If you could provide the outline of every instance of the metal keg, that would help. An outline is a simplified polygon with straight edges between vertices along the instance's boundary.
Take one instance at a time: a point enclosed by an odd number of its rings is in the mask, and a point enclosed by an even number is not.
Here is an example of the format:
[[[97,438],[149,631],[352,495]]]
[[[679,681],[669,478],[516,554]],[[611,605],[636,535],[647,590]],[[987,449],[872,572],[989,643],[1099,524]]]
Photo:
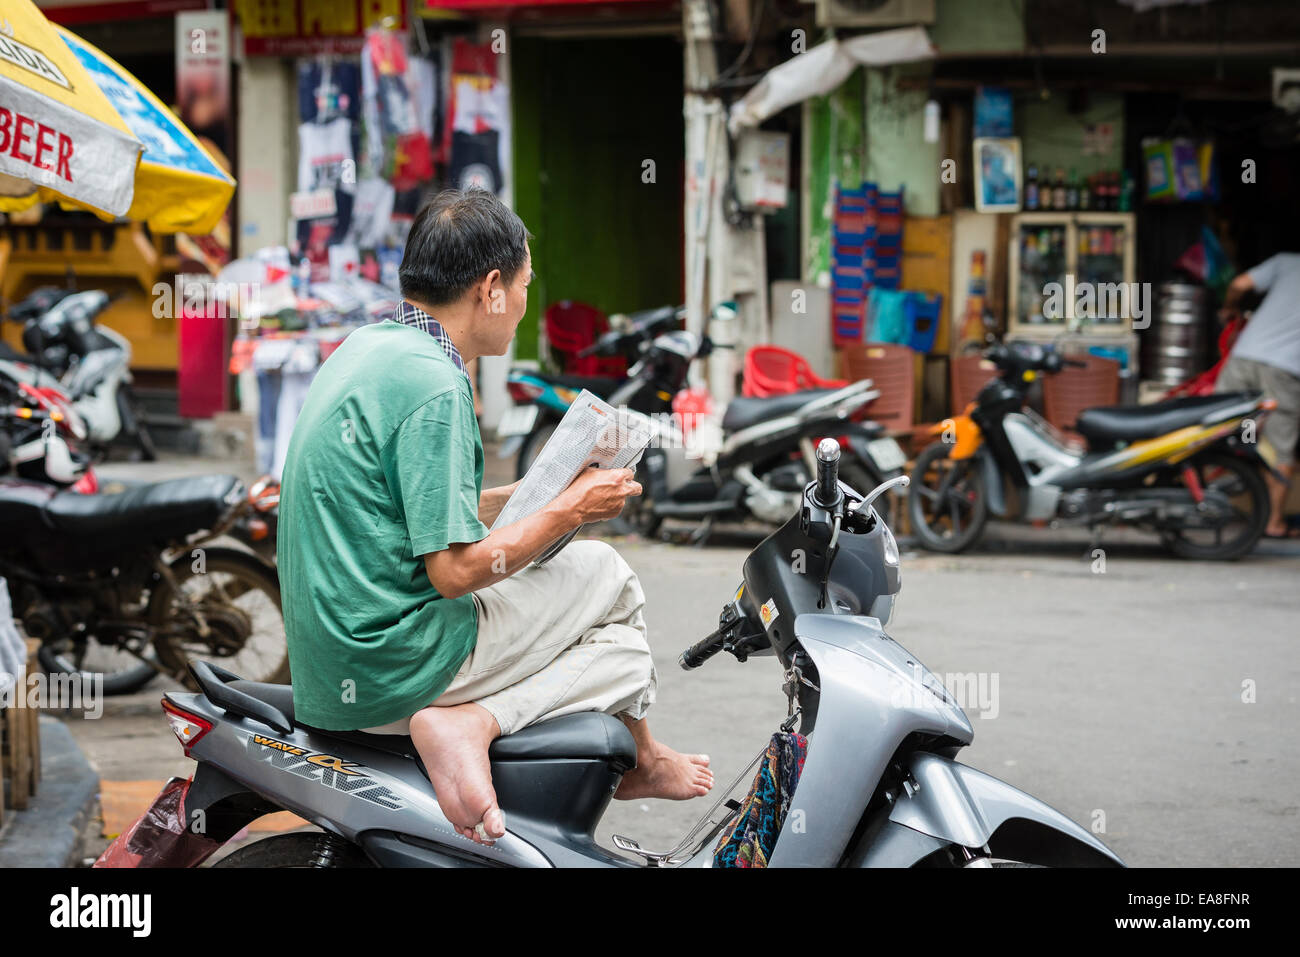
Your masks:
[[[1191,379],[1208,367],[1207,336],[1209,293],[1205,287],[1181,281],[1168,281],[1159,286],[1154,324],[1144,334],[1144,379],[1172,387]]]

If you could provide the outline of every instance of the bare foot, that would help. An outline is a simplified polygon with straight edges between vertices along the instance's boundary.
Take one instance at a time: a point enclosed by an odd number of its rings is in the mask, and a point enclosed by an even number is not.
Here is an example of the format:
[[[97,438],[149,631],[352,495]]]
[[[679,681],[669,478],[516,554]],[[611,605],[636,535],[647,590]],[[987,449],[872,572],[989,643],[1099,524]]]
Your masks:
[[[651,749],[638,750],[638,766],[624,776],[614,795],[615,799],[628,800],[643,798],[658,798],[674,800],[684,800],[705,795],[713,786],[713,773],[708,769],[709,757],[701,754],[684,755],[656,742]]]
[[[498,806],[492,783],[488,750],[491,741],[500,734],[493,716],[478,704],[469,703],[451,707],[425,707],[411,718],[411,736],[428,773],[442,811],[459,833],[475,842],[488,844],[505,834],[504,817]],[[482,832],[475,830],[481,823]]]

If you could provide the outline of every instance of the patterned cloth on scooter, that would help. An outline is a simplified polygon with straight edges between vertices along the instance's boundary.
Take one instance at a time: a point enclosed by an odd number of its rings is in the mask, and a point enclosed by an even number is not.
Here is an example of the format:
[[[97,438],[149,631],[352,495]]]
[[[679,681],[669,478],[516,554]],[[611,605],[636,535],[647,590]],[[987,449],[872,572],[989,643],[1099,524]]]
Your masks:
[[[743,802],[736,818],[723,832],[714,853],[714,867],[765,868],[787,814],[804,765],[807,749],[807,737],[796,733],[779,732],[774,734],[766,750],[748,795]]]

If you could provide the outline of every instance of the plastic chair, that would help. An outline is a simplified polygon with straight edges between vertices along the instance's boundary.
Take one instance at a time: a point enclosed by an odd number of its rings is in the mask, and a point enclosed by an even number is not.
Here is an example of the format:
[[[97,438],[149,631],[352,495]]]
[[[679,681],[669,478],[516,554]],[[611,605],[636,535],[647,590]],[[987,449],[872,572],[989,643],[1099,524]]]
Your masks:
[[[1062,432],[1067,439],[1083,443],[1083,437],[1073,429],[1079,413],[1087,408],[1117,404],[1119,400],[1119,378],[1120,364],[1113,360],[1090,355],[1071,357],[1085,363],[1084,367],[1066,367],[1058,373],[1042,376],[1044,413],[1049,423]]]
[[[796,353],[777,346],[765,345],[751,348],[746,355],[744,366],[742,393],[744,397],[763,397],[787,394],[806,389],[840,388],[849,384],[848,380],[823,379],[815,374],[807,361]]]
[[[588,304],[566,300],[552,304],[544,312],[544,323],[546,336],[556,362],[564,373],[579,376],[606,377],[621,377],[626,375],[627,363],[623,356],[607,357],[590,356],[580,357],[576,354],[593,343],[608,327],[608,320],[604,313]]]
[[[914,420],[913,408],[915,383],[914,374],[914,352],[906,346],[886,343],[872,343],[844,349],[845,370],[852,381],[871,379],[881,395],[866,407],[864,411],[866,417],[884,426],[888,432],[910,436]]]
[[[997,368],[977,353],[952,359],[950,365],[950,408],[953,415],[961,415],[986,383],[998,375]]]

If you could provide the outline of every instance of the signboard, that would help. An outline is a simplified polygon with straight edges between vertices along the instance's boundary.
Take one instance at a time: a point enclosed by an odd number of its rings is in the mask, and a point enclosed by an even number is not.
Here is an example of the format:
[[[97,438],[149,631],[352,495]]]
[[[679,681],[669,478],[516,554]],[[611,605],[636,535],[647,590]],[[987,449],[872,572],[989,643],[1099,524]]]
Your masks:
[[[321,54],[356,54],[362,49],[365,28],[388,19],[396,30],[406,27],[405,0],[313,0],[309,4],[298,0],[234,0],[233,7],[242,32],[244,56],[303,56]]]

